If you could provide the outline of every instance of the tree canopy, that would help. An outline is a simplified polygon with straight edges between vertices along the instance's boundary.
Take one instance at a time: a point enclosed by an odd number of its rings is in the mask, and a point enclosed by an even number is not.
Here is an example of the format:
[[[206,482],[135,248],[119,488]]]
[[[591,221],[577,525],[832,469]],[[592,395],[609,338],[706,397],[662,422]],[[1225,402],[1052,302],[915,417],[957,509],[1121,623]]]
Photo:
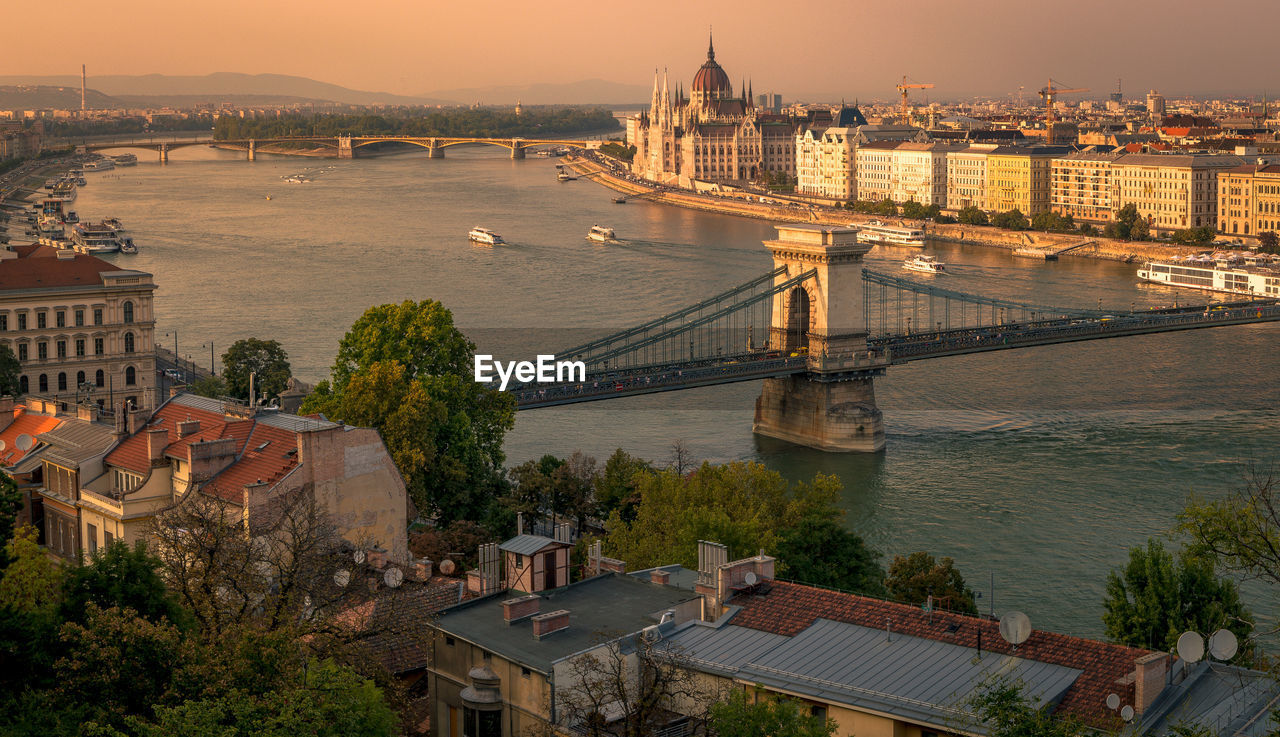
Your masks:
[[[990,224],[987,213],[981,209],[975,206],[967,206],[958,211],[957,220],[961,224],[977,226],[985,226]]]
[[[896,556],[890,566],[885,584],[890,596],[896,600],[915,605],[925,605],[932,596],[933,606],[948,610],[968,614],[978,614],[973,591],[967,587],[962,575],[954,566],[954,560],[948,556],[936,559],[927,552],[920,551],[907,556]]]
[[[9,395],[14,397],[21,395],[20,378],[22,370],[21,364],[7,343],[0,346],[0,396]]]
[[[811,714],[805,706],[794,700],[786,698],[761,696],[749,702],[744,691],[733,691],[726,700],[713,704],[710,709],[710,726],[717,737],[828,737],[835,734],[837,726],[835,722],[822,716]]]
[[[222,356],[223,370],[222,379],[228,394],[241,399],[251,399],[249,395],[250,375],[254,373],[254,390],[260,396],[277,396],[284,391],[291,376],[291,370],[287,354],[278,341],[251,337],[234,342]]]
[[[830,516],[808,516],[795,525],[781,530],[776,549],[776,555],[784,567],[783,576],[792,580],[837,588],[867,595],[882,597],[888,595],[884,585],[885,572],[879,561],[879,554],[864,543],[860,537],[844,528],[838,519]]]
[[[1172,651],[1181,633],[1191,631],[1207,634],[1221,628],[1232,630],[1243,643],[1252,630],[1252,617],[1241,603],[1237,586],[1232,582],[1215,576],[1212,559],[1182,549],[1176,557],[1165,549],[1162,543],[1152,538],[1146,548],[1131,547],[1127,566],[1108,574],[1103,619],[1108,637],[1121,644],[1161,651]]]

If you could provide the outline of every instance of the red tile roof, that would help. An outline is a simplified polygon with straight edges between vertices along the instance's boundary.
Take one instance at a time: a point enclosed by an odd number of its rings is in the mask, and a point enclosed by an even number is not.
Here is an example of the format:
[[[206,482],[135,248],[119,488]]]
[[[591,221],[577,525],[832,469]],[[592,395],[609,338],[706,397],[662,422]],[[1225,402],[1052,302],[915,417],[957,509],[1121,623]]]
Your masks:
[[[58,249],[51,246],[33,245],[29,246],[15,246],[11,249],[19,255],[17,259],[0,260],[0,290],[32,289],[38,287],[61,287],[99,285],[103,283],[101,272],[122,270],[119,267],[91,255],[77,253],[73,258],[57,259]]]
[[[0,433],[0,443],[4,444],[0,452],[0,466],[12,466],[17,464],[28,452],[17,447],[17,439],[23,435],[28,435],[34,440],[35,436],[53,429],[59,425],[61,421],[56,418],[44,415],[27,413],[25,407],[18,407],[13,410],[13,422]]]
[[[297,466],[297,440],[294,432],[260,423],[241,422],[240,425],[252,425],[251,431],[239,447],[243,449],[241,457],[232,465],[216,476],[202,489],[206,492],[236,502],[243,502],[244,486],[261,482],[273,484]]]
[[[1110,693],[1120,694],[1123,703],[1132,705],[1134,696],[1132,679],[1125,679],[1135,670],[1135,660],[1151,651],[1037,630],[1016,650],[1000,636],[998,623],[987,619],[934,611],[931,615],[917,607],[790,583],[771,581],[767,591],[754,594],[740,594],[728,602],[743,608],[732,620],[732,624],[793,637],[820,618],[877,628],[889,626],[896,632],[976,649],[980,635],[983,650],[1084,670],[1065,695],[1058,710],[1078,717],[1094,727],[1111,729],[1116,727],[1116,713],[1106,709],[1105,700]]]

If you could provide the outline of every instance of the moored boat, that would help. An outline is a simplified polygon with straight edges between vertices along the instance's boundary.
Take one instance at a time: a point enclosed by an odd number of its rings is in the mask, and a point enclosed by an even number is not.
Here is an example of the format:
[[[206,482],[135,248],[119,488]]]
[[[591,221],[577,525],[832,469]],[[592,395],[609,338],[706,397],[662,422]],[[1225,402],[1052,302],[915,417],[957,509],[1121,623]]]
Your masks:
[[[925,234],[923,229],[906,227],[892,226],[879,221],[872,221],[864,224],[853,223],[852,227],[858,228],[857,239],[862,243],[880,244],[894,246],[919,247],[925,246]]]
[[[1186,258],[1144,262],[1137,272],[1137,276],[1144,281],[1163,285],[1263,298],[1280,298],[1280,263],[1260,254],[1219,254],[1203,254]]]

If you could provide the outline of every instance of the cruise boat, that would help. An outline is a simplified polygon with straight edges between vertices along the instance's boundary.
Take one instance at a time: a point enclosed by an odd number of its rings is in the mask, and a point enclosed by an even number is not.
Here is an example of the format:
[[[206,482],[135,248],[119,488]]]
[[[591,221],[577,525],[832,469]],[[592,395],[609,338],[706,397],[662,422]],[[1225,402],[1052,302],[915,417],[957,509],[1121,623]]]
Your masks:
[[[121,247],[119,236],[116,230],[102,223],[94,224],[81,222],[75,225],[71,236],[72,246],[77,252],[89,254],[94,253],[110,253],[119,251]]]
[[[57,214],[41,214],[38,219],[37,224],[37,231],[42,234],[62,233],[64,229],[61,219]]]
[[[597,225],[593,225],[587,234],[587,239],[599,242],[608,242],[616,239],[615,232],[612,228]]]
[[[102,225],[110,228],[118,232],[122,232],[126,230],[121,221],[115,217],[107,218],[102,221]]]
[[[489,245],[493,245],[504,244],[505,242],[499,234],[485,228],[477,226],[470,230],[467,237],[474,242]]]
[[[924,273],[939,274],[945,273],[945,264],[936,260],[933,256],[921,254],[911,259],[904,260],[902,269]]]
[[[73,180],[61,180],[47,196],[47,198],[65,202],[73,201],[76,197],[76,187]]]
[[[879,220],[863,224],[854,223],[850,226],[858,228],[857,238],[860,242],[874,244],[881,244],[894,246],[925,247],[925,234],[923,229],[887,225]]]
[[[557,180],[563,182],[568,181],[572,181],[576,180],[576,177],[571,176],[568,172],[563,169],[559,169],[557,175]]]
[[[138,253],[138,247],[130,237],[124,237],[119,239],[120,241],[120,252],[127,254],[134,254]]]
[[[125,166],[135,166],[138,162],[137,156],[131,153],[127,153],[111,157],[114,161],[115,165],[124,167]]]
[[[1166,261],[1147,261],[1137,270],[1137,276],[1144,281],[1171,286],[1263,298],[1280,298],[1280,265],[1270,259],[1256,255],[1246,257],[1234,254],[1203,254],[1183,259],[1172,258]]]
[[[115,162],[109,158],[103,158],[87,162],[84,165],[84,171],[105,171],[115,169]]]

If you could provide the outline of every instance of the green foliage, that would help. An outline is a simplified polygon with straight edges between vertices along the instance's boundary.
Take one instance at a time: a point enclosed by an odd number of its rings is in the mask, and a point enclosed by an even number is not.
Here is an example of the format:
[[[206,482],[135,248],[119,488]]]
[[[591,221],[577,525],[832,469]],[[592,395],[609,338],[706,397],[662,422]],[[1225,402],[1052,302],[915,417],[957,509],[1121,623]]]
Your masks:
[[[1083,725],[1071,717],[1055,717],[1050,713],[1050,709],[1030,703],[1022,695],[1020,686],[998,681],[988,686],[969,700],[969,706],[976,714],[983,731],[990,737],[1076,737],[1085,731]]]
[[[727,545],[731,556],[742,557],[761,550],[776,551],[779,532],[812,517],[840,517],[836,504],[841,487],[838,478],[817,474],[811,484],[789,484],[778,474],[757,463],[736,462],[720,466],[705,464],[686,476],[670,470],[636,476],[640,500],[634,521],[627,522],[617,509],[607,522],[606,554],[626,561],[633,570],[674,563],[696,568],[696,541],[711,540]]]
[[[477,563],[477,549],[480,544],[495,541],[500,537],[472,520],[457,520],[442,528],[431,527],[411,534],[409,540],[409,548],[415,556],[427,558],[437,563],[446,559],[452,559],[459,567],[459,572],[474,567]]]
[[[636,146],[631,146],[621,142],[609,141],[601,145],[599,151],[603,154],[625,161],[632,161],[637,151]]]
[[[1212,560],[1181,550],[1176,560],[1157,539],[1149,539],[1147,548],[1135,547],[1130,549],[1128,563],[1122,570],[1109,572],[1103,618],[1107,636],[1120,644],[1160,651],[1172,651],[1181,632],[1193,631],[1207,634],[1220,628],[1231,629],[1243,643],[1252,630],[1252,617],[1241,603],[1237,586],[1232,581],[1215,577]]]
[[[1096,227],[1089,223],[1084,223],[1080,225],[1079,231],[1083,235],[1094,235],[1098,232]]]
[[[776,548],[776,554],[783,566],[782,577],[806,583],[840,589],[883,598],[887,593],[884,584],[885,572],[878,562],[879,554],[867,546],[861,538],[845,529],[837,520],[828,516],[804,518],[795,526],[782,530]]]
[[[902,204],[902,217],[912,219],[937,219],[942,209],[937,204],[924,205],[913,200],[910,200]]]
[[[21,365],[18,359],[7,343],[0,346],[0,396],[8,395],[16,397],[21,395],[20,385]]]
[[[1150,239],[1150,223],[1144,218],[1138,218],[1132,225],[1129,232],[1129,240],[1134,241],[1145,241]]]
[[[44,121],[47,136],[59,138],[76,138],[99,135],[149,133],[173,131],[201,131],[208,132],[215,122],[211,114],[193,114],[187,117],[167,119],[157,118],[150,121],[141,116],[90,120],[64,120]]]
[[[1258,233],[1259,243],[1259,251],[1272,254],[1280,254],[1280,235],[1273,231],[1265,231]]]
[[[957,222],[956,218],[952,216],[943,214],[939,214],[938,216],[934,218],[935,222],[939,224],[953,224]]]
[[[1068,215],[1064,216],[1048,211],[1044,211],[1033,216],[1030,225],[1031,229],[1048,232],[1070,232],[1075,230],[1074,216]]]
[[[871,209],[871,214],[891,217],[898,215],[898,206],[896,202],[891,199],[886,198],[875,202]]]
[[[116,541],[95,553],[89,562],[69,570],[63,584],[63,596],[60,609],[63,620],[81,623],[92,605],[104,610],[113,607],[130,609],[140,616],[153,622],[166,621],[175,625],[182,625],[186,620],[184,613],[165,586],[159,572],[161,560],[148,553],[145,542],[139,540],[132,549],[122,541]]]
[[[1175,243],[1196,246],[1203,246],[1212,243],[1216,237],[1216,230],[1211,226],[1204,226],[1204,227],[1175,230],[1170,239]]]
[[[569,459],[563,461],[551,455],[545,455],[539,460],[532,460],[513,468],[508,473],[513,486],[505,501],[513,511],[522,512],[528,517],[546,514],[575,520],[580,530],[587,517],[596,514],[594,491],[600,476],[595,459],[576,451]]]
[[[7,543],[12,539],[15,529],[17,516],[22,509],[24,500],[23,495],[12,478],[6,474],[0,472],[0,543]],[[0,550],[0,576],[10,563],[9,549],[7,545]]]
[[[212,398],[219,398],[228,395],[228,390],[222,378],[218,376],[209,376],[198,379],[187,386],[187,391],[202,396]]]
[[[399,136],[486,137],[550,137],[567,134],[617,129],[620,125],[609,109],[594,107],[534,108],[524,108],[518,117],[511,108],[450,109],[446,110],[424,109],[400,111],[387,114],[358,113],[352,114],[290,114],[272,118],[246,119],[225,115],[219,117],[214,125],[214,138],[221,139],[266,138],[298,136],[378,135]]]
[[[258,395],[277,396],[286,389],[291,372],[288,356],[277,340],[262,340],[252,337],[235,341],[222,356],[223,370],[222,378],[229,396],[249,400],[250,373],[254,374],[254,390]]]
[[[828,737],[834,734],[837,726],[835,721],[811,714],[804,704],[783,697],[771,698],[760,694],[754,702],[748,701],[744,691],[733,691],[726,700],[713,704],[710,709],[710,730],[719,737]]]
[[[1135,204],[1131,203],[1123,206],[1116,214],[1116,222],[1108,223],[1103,232],[1106,237],[1124,240],[1145,240],[1149,233],[1149,227],[1145,219],[1140,217]]]
[[[961,209],[957,216],[958,223],[975,226],[984,226],[991,223],[986,212],[975,206],[968,206]]]
[[[617,511],[624,522],[634,521],[639,500],[638,488],[641,476],[652,473],[653,469],[646,460],[627,454],[619,447],[607,460],[596,486],[595,494],[598,516],[604,520]]]
[[[1029,229],[1030,225],[1026,217],[1020,210],[1016,208],[1006,212],[997,213],[991,217],[991,224],[995,227],[1018,231]]]
[[[915,605],[925,605],[931,596],[935,607],[966,614],[977,615],[977,609],[974,594],[966,585],[952,558],[944,557],[936,560],[932,555],[922,551],[913,553],[909,556],[896,556],[890,566],[885,584],[890,596],[896,600]]]
[[[59,604],[61,593],[62,571],[46,554],[37,541],[37,530],[33,527],[25,525],[14,532],[13,538],[5,546],[9,563],[0,579],[0,607],[8,607],[16,611],[38,614],[51,614]]]
[[[510,395],[476,384],[471,374],[474,345],[453,325],[452,314],[438,302],[426,300],[376,306],[366,311],[341,340],[330,381],[322,382],[303,404],[302,412],[321,412],[332,419],[378,429],[418,508],[443,523],[458,519],[479,519],[501,489],[502,437],[514,424],[514,403]]]

